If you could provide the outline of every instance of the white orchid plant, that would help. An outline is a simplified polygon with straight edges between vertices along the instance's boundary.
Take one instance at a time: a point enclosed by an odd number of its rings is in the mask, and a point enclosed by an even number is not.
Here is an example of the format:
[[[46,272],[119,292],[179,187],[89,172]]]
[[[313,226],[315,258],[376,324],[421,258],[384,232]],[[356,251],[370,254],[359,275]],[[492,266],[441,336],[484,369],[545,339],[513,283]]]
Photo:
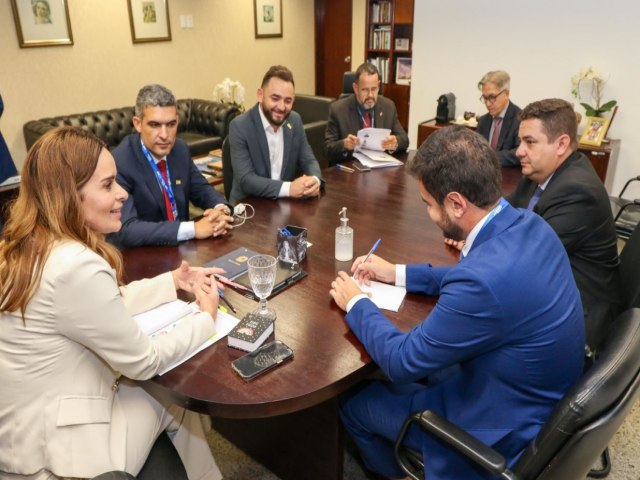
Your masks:
[[[584,107],[586,116],[592,116],[599,117],[603,113],[611,110],[617,103],[615,99],[602,104],[601,103],[602,92],[606,83],[608,80],[598,68],[591,66],[586,69],[582,69],[575,75],[571,78],[572,86],[572,95],[579,100],[584,98],[590,96],[593,101],[593,106],[587,103],[580,102],[580,105]]]
[[[222,82],[216,85],[213,92],[213,99],[222,103],[227,103],[235,105],[242,111],[244,111],[244,101],[245,89],[239,81],[233,81],[229,78],[225,78]]]

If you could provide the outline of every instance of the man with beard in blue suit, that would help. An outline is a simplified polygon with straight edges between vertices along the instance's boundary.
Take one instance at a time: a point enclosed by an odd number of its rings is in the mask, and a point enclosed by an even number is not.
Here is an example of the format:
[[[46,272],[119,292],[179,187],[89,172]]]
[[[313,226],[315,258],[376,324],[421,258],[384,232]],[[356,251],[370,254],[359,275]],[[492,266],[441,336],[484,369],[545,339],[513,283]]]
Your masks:
[[[394,443],[406,416],[429,408],[500,452],[512,464],[538,432],[556,404],[581,375],[584,356],[584,327],[581,301],[564,247],[546,221],[529,211],[513,208],[501,195],[500,160],[485,139],[462,126],[453,126],[431,134],[405,168],[416,179],[429,216],[449,239],[466,240],[459,263],[439,268],[428,264],[394,265],[377,256],[357,258],[351,269],[358,281],[374,280],[405,286],[409,292],[440,296],[430,315],[409,332],[401,332],[362,292],[346,272],[340,272],[329,292],[339,307],[347,312],[345,321],[389,380],[361,384],[341,397],[340,418],[355,441],[367,468],[392,479],[405,477],[394,457]],[[407,434],[407,446],[423,453],[427,479],[480,479],[491,478],[474,468],[473,464],[426,433],[416,429]]]

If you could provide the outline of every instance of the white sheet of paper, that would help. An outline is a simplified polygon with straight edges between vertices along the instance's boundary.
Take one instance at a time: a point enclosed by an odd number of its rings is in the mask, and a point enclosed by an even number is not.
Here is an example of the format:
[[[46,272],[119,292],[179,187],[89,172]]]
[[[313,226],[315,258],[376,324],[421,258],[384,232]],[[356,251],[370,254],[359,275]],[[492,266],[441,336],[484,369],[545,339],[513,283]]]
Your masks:
[[[377,152],[366,150],[356,152],[352,155],[359,160],[364,165],[370,168],[379,168],[397,166],[402,165],[402,162],[396,159],[390,155],[384,152]]]
[[[397,312],[406,294],[406,288],[375,281],[371,281],[370,287],[364,284],[358,285],[361,290],[366,293],[372,292],[372,295],[370,298],[379,308]],[[355,279],[353,281],[357,283]]]
[[[379,151],[383,151],[382,142],[388,138],[391,133],[391,129],[375,128],[370,127],[362,129],[357,132],[357,137],[359,141],[359,145],[356,149],[365,149]]]

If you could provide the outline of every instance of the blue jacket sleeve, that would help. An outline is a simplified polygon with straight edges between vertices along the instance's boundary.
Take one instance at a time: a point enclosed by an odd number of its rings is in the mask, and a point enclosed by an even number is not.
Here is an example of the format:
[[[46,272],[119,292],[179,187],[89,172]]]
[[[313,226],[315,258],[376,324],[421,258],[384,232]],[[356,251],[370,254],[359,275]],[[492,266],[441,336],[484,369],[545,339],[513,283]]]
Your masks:
[[[423,378],[494,348],[504,341],[505,335],[499,319],[504,317],[501,306],[488,285],[476,276],[467,271],[465,276],[454,274],[455,278],[449,278],[434,309],[428,317],[407,333],[402,332],[368,299],[359,300],[346,316],[346,321],[374,360],[393,382],[412,382]]]

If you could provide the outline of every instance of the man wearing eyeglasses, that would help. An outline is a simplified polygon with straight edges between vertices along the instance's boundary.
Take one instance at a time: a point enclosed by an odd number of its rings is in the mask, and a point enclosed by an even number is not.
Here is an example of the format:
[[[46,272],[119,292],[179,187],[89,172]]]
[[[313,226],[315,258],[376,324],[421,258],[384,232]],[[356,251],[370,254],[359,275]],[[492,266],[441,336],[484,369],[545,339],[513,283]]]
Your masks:
[[[497,151],[502,166],[521,166],[515,152],[520,143],[518,135],[520,122],[519,117],[521,110],[518,106],[511,102],[509,98],[510,92],[510,75],[504,71],[499,70],[487,72],[477,84],[482,93],[480,100],[486,106],[488,113],[480,117],[476,131],[486,138],[493,149]]]

